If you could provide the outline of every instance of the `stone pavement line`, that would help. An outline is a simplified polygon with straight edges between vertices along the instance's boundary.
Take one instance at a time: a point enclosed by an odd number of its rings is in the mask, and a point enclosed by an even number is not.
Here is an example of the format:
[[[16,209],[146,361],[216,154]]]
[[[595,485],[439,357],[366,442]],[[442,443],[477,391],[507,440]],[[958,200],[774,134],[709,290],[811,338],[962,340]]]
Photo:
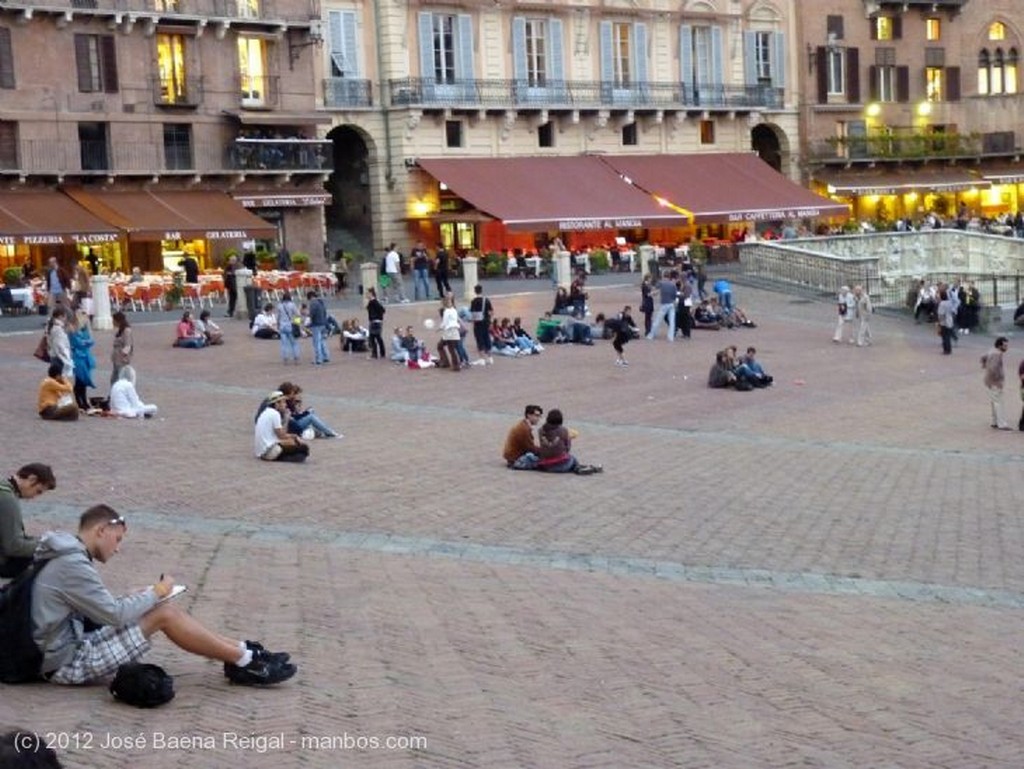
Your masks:
[[[290,542],[320,542],[339,549],[403,556],[421,556],[471,562],[576,572],[597,572],[624,577],[652,578],[671,582],[737,586],[793,593],[860,596],[907,601],[993,608],[1024,608],[1024,592],[943,585],[909,580],[871,579],[831,574],[693,565],[659,559],[525,548],[404,536],[375,532],[324,531],[318,527],[275,524],[254,525],[240,520],[199,518],[177,514],[172,517],[163,514],[133,510],[121,510],[133,523],[149,528],[211,536],[241,535],[259,543]],[[71,517],[72,510],[50,504],[48,513]],[[205,582],[206,569],[199,580]]]

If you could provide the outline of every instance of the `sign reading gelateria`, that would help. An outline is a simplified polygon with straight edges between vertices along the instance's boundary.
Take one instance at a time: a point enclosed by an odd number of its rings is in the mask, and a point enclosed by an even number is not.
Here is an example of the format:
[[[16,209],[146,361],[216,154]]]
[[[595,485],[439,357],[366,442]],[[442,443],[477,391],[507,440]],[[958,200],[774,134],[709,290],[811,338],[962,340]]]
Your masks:
[[[622,219],[575,219],[559,221],[556,228],[561,231],[578,231],[624,229],[639,228],[643,226],[642,221],[634,218]]]
[[[238,196],[233,198],[245,208],[282,208],[299,207],[322,206],[330,203],[332,199],[331,193],[315,193],[311,194],[287,195],[264,195]]]

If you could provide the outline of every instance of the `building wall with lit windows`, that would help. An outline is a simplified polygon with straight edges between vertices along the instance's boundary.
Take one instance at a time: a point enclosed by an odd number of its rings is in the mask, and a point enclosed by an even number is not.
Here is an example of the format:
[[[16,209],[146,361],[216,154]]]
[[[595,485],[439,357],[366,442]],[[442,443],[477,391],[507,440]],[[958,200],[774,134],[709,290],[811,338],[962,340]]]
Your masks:
[[[835,0],[816,4],[816,13],[799,16],[798,47],[805,59],[799,91],[802,180],[818,191],[852,204],[854,217],[887,225],[900,218],[918,220],[931,211],[945,217],[993,217],[1016,212],[1024,203],[1024,167],[1020,161],[1024,109],[1019,72],[1024,30],[1018,5],[1010,0],[950,0],[946,2],[876,2],[872,0]]]

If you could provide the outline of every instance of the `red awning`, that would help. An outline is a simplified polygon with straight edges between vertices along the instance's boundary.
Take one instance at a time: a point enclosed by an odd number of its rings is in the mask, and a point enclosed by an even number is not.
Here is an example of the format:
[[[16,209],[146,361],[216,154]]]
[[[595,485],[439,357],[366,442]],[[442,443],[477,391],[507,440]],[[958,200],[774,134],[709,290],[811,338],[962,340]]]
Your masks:
[[[213,191],[119,191],[66,188],[65,193],[97,216],[126,231],[131,241],[188,240],[196,239],[219,240],[243,240],[277,237],[276,227],[251,213],[225,193]]]
[[[605,163],[636,186],[693,214],[695,223],[734,222],[796,219],[810,217],[845,217],[849,215],[848,206],[820,196],[802,187],[776,171],[753,153],[699,153],[680,155],[614,155],[600,156]]]
[[[118,230],[95,216],[78,204],[54,190],[19,191],[0,194],[0,245],[26,244],[30,245],[81,244],[112,242],[118,240]]]
[[[684,215],[658,203],[649,195],[624,183],[614,171],[593,156],[566,157],[458,158],[418,159],[419,166],[477,209],[502,221],[511,230],[554,230],[565,231],[625,229],[639,227],[677,226],[687,223]]]

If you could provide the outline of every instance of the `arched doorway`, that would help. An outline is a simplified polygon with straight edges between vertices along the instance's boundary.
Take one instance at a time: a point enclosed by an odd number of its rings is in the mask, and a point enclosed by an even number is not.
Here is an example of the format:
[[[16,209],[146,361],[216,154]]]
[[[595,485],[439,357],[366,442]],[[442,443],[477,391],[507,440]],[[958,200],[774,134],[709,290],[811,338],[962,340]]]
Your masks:
[[[327,183],[334,200],[326,213],[327,242],[329,253],[333,255],[338,249],[367,256],[372,254],[372,202],[369,172],[370,149],[366,135],[353,126],[338,126],[327,134],[333,145],[333,171]]]
[[[751,130],[751,147],[759,156],[763,160],[777,171],[783,172],[782,153],[780,141],[778,136],[771,126],[764,124],[759,124]]]

